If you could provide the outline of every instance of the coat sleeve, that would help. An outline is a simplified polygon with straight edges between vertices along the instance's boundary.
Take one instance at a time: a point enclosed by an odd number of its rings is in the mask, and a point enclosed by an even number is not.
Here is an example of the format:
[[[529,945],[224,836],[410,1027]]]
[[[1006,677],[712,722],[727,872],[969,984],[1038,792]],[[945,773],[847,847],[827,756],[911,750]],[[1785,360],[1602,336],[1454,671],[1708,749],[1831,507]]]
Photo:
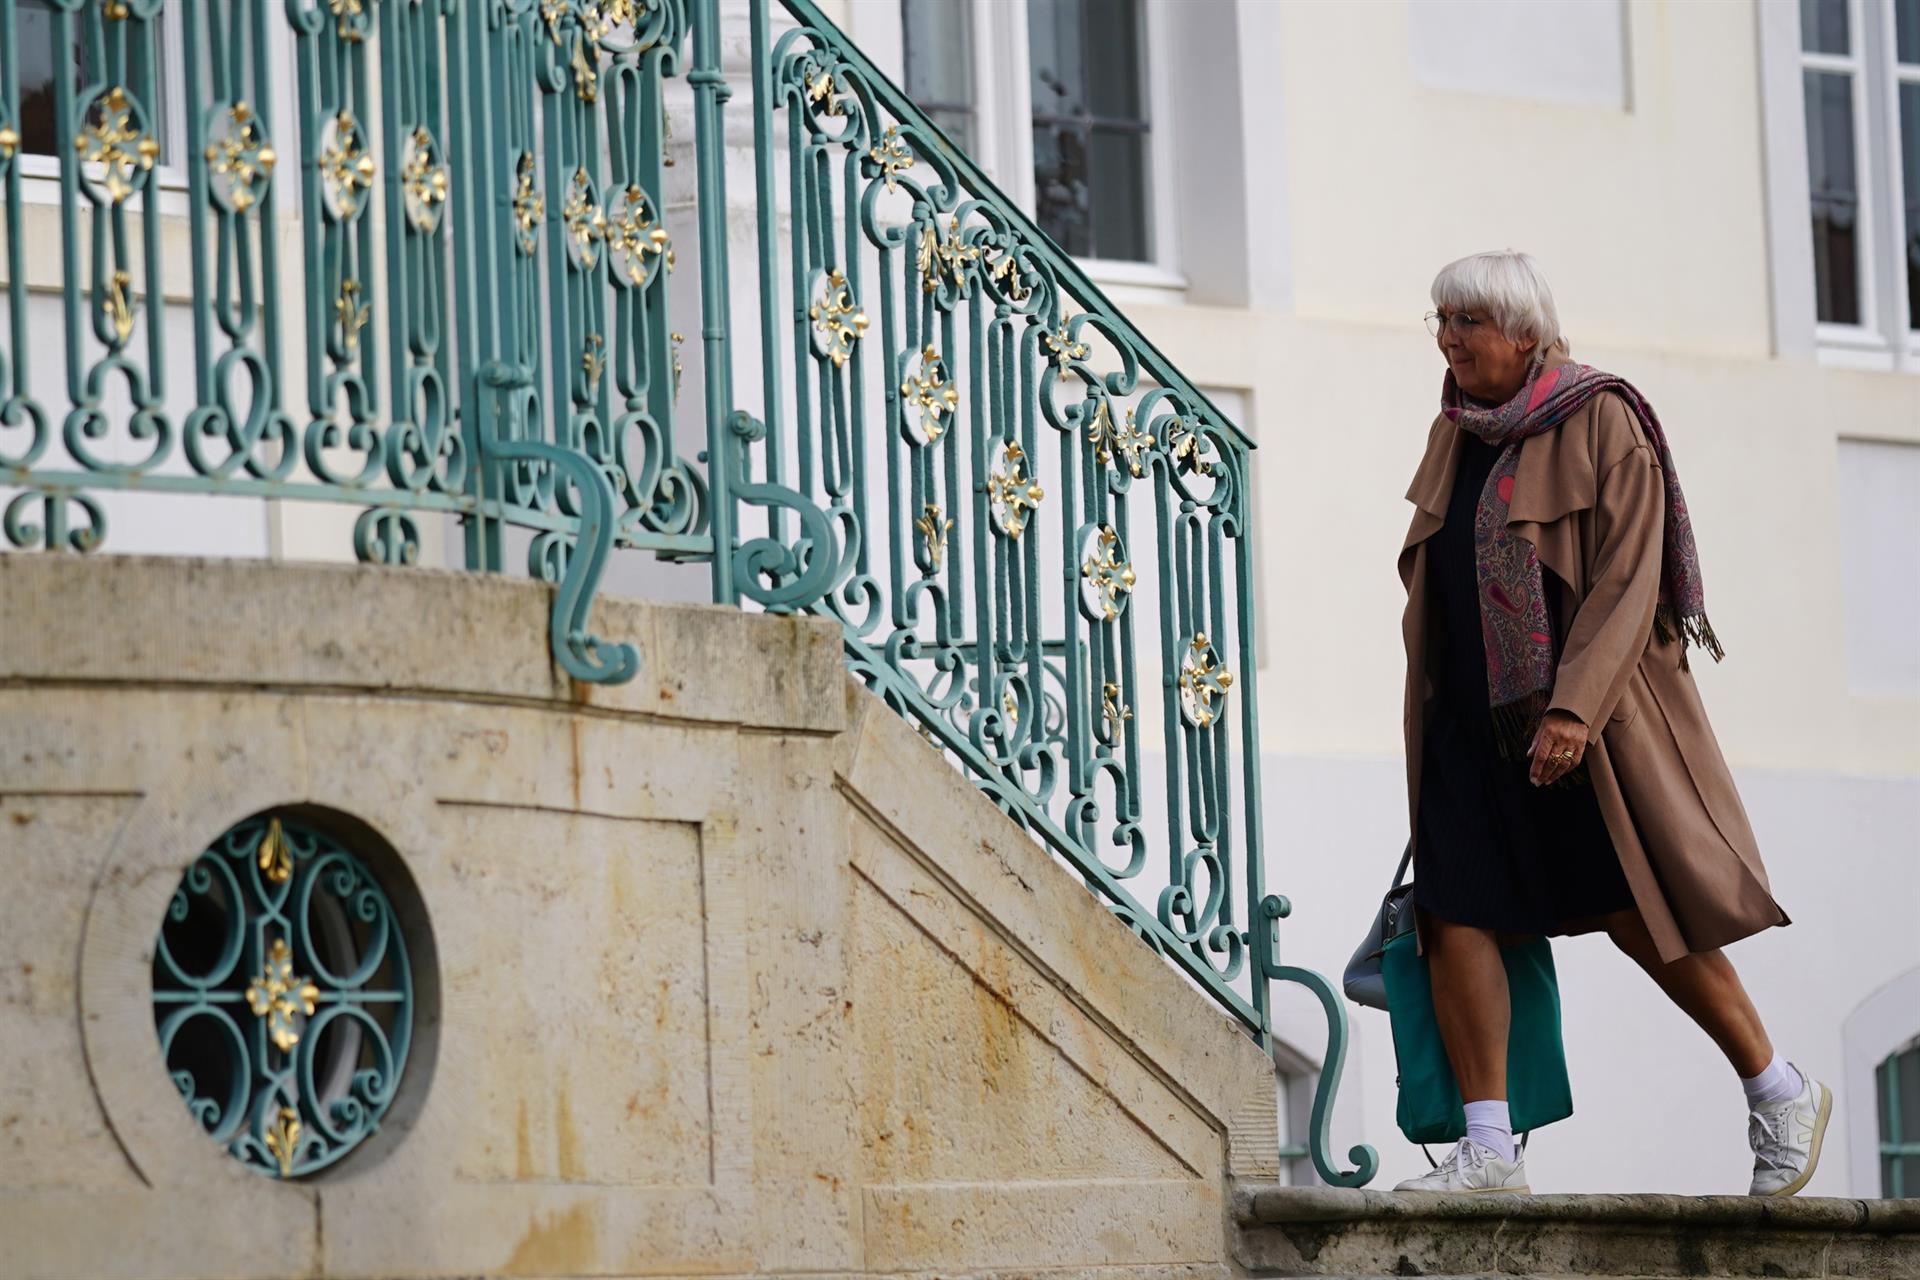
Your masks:
[[[1611,465],[1598,484],[1594,517],[1595,551],[1590,569],[1588,590],[1573,619],[1560,660],[1549,708],[1570,712],[1587,726],[1589,742],[1599,737],[1600,726],[1649,640],[1659,592],[1665,512],[1662,475],[1651,449],[1642,442]]]

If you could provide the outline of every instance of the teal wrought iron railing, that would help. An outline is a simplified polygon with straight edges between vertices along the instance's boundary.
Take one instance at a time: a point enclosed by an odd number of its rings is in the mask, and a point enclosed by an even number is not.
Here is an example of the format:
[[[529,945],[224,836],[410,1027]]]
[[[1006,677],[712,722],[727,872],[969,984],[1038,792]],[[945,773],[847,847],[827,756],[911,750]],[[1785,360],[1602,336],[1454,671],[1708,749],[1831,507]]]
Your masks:
[[[616,550],[706,564],[714,600],[838,618],[850,668],[1074,870],[1131,930],[1267,1042],[1273,982],[1302,983],[1318,997],[1330,1028],[1307,1147],[1327,1181],[1365,1183],[1376,1164],[1365,1146],[1336,1168],[1327,1131],[1347,1043],[1343,1008],[1324,976],[1279,960],[1276,929],[1290,908],[1262,879],[1250,442],[1039,229],[807,0],[745,0],[748,64],[725,67],[718,0],[0,0],[0,157],[7,317],[0,331],[0,532],[14,548],[85,551],[104,545],[114,495],[170,493],[349,504],[358,558],[392,565],[420,558],[424,522],[457,523],[467,568],[498,572],[521,546],[529,573],[556,585],[551,644],[562,669],[585,682],[631,679],[636,650],[589,630],[592,596]],[[698,294],[674,303],[675,234],[692,231]],[[63,73],[24,86],[20,50],[32,39]],[[669,188],[674,117],[691,121],[691,160]]]

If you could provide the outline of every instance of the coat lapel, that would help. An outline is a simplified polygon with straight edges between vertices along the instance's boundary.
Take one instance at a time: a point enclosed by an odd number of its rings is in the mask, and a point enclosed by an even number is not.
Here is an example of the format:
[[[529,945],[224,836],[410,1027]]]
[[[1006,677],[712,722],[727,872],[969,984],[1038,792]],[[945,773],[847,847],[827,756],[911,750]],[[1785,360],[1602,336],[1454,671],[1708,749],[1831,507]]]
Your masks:
[[[1403,583],[1409,585],[1414,549],[1443,526],[1450,501],[1460,450],[1460,431],[1441,414],[1432,426],[1426,451],[1405,496],[1416,508],[1399,558]]]

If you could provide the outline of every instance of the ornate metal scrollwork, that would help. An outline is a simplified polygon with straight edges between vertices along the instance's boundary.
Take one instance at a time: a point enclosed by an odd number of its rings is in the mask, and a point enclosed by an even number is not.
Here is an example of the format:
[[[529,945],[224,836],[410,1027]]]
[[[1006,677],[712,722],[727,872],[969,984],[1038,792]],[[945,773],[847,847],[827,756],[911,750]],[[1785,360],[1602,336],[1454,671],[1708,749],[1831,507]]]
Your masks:
[[[366,134],[351,110],[342,109],[327,121],[321,132],[318,162],[323,202],[330,217],[342,222],[357,217],[363,208],[377,172],[377,163],[369,152]]]
[[[264,196],[278,157],[252,108],[244,100],[213,116],[203,154],[209,169],[212,195],[223,209],[231,213],[246,214]]]
[[[188,868],[169,903],[155,946],[152,970],[154,1021],[167,1071],[197,1123],[236,1158],[260,1173],[283,1178],[302,1177],[333,1165],[375,1132],[399,1088],[411,1042],[414,976],[401,923],[388,892],[361,859],[327,833],[293,816],[273,814],[246,819],[210,843]]]

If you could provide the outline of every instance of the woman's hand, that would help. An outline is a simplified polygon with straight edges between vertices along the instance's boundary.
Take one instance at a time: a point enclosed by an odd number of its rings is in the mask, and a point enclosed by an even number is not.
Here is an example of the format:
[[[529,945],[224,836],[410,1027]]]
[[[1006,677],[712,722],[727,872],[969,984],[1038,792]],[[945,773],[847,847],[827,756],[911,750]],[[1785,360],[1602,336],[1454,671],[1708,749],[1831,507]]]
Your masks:
[[[1549,785],[1565,775],[1580,763],[1587,746],[1586,726],[1574,715],[1564,710],[1549,710],[1542,718],[1530,748],[1530,781],[1537,786]]]

